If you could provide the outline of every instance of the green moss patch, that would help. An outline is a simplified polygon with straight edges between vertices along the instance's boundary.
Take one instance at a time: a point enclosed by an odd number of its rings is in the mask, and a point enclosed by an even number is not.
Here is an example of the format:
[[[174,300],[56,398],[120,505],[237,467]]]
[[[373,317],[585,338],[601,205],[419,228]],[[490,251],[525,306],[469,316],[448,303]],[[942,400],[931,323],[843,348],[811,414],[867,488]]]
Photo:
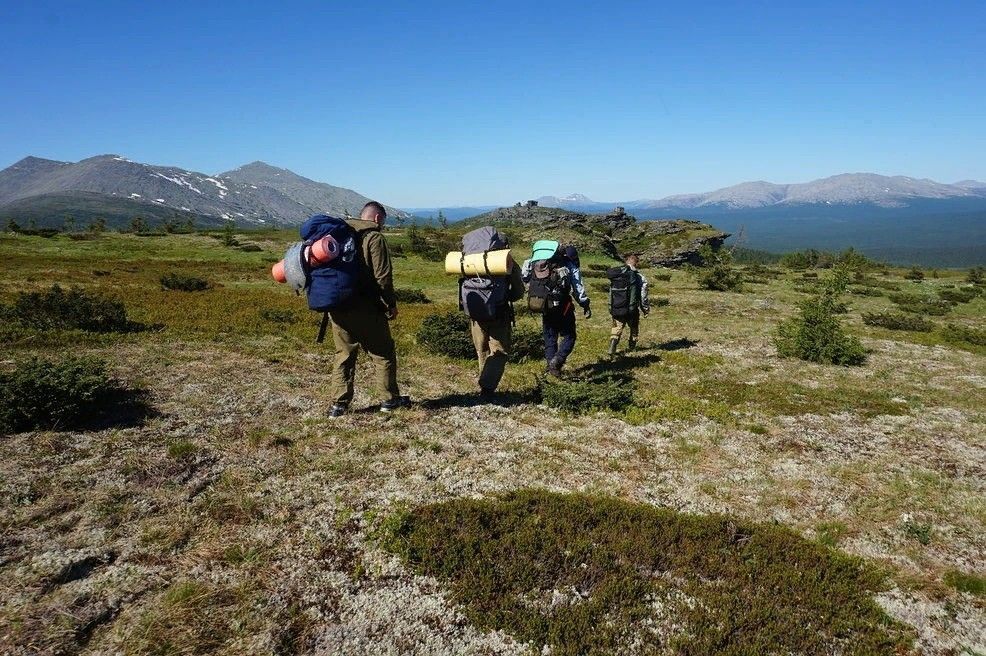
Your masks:
[[[598,496],[522,491],[487,500],[458,500],[425,506],[391,518],[384,530],[384,544],[417,572],[448,581],[453,599],[473,622],[486,629],[505,630],[540,651],[548,644],[555,655],[627,653],[728,654],[796,653],[801,654],[858,654],[897,653],[908,645],[908,630],[888,618],[871,596],[882,587],[881,576],[860,561],[776,525],[759,525],[718,515],[698,516]]]

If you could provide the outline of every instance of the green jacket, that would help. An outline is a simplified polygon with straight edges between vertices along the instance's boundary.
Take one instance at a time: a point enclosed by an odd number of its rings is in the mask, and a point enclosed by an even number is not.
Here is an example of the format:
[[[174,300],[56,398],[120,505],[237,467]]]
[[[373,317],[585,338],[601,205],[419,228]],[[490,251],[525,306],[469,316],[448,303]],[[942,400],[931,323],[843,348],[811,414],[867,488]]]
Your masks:
[[[387,243],[378,225],[374,222],[353,219],[346,221],[356,233],[360,246],[359,252],[360,264],[361,288],[369,290],[373,295],[378,295],[384,305],[388,308],[394,308],[397,303],[394,290],[392,264]]]

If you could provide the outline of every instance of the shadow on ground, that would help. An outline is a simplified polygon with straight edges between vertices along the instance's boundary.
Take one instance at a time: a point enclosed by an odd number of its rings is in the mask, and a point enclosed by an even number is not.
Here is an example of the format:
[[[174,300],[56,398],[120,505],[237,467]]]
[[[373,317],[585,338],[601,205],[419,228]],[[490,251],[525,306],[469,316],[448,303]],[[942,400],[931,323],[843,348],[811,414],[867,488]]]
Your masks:
[[[434,399],[426,399],[414,404],[426,409],[439,409],[455,407],[473,407],[483,405],[493,405],[503,407],[511,407],[538,402],[533,392],[498,392],[491,398],[481,397],[478,393],[466,394],[453,394]]]
[[[84,421],[80,422],[78,428],[82,430],[102,430],[112,428],[130,428],[143,426],[148,420],[161,416],[160,412],[153,406],[148,390],[119,388],[107,394],[100,404],[100,408]]]
[[[699,343],[697,340],[693,340],[689,338],[678,338],[680,339],[670,340],[657,345],[654,348],[665,351],[674,351],[691,348],[695,346]]]

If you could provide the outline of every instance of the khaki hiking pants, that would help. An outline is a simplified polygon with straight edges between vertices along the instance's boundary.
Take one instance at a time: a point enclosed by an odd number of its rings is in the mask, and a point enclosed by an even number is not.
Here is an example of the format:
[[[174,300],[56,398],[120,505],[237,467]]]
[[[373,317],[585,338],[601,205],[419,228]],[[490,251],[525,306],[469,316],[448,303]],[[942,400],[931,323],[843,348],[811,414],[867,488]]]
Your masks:
[[[611,338],[618,341],[621,337],[625,327],[629,327],[629,340],[636,342],[638,338],[640,316],[639,312],[635,312],[624,318],[620,319],[612,318]]]
[[[358,351],[360,347],[367,353],[375,368],[375,385],[386,401],[400,395],[396,374],[397,364],[395,345],[386,316],[377,304],[362,300],[349,307],[331,311],[332,331],[335,348],[334,364],[331,376],[331,400],[336,404],[347,405],[353,400],[354,382]]]
[[[511,346],[512,326],[509,319],[501,321],[476,321],[470,319],[472,340],[478,356],[480,373],[478,382],[482,390],[494,391],[499,384],[504,372],[509,355],[509,350]]]

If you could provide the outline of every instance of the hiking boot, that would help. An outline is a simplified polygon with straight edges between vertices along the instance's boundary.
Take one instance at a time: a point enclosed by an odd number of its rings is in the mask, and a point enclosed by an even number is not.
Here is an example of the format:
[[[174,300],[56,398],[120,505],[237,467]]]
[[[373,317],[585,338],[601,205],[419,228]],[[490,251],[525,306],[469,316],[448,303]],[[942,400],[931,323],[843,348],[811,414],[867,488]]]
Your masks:
[[[383,402],[380,407],[380,411],[387,413],[402,408],[410,407],[411,403],[408,396],[399,396]]]
[[[629,339],[628,344],[627,351],[633,351],[635,350],[637,341],[634,339]]]
[[[615,357],[619,340],[616,338],[611,338],[609,344],[608,355],[611,357]]]
[[[337,418],[342,416],[348,411],[348,406],[343,404],[334,404],[331,408],[328,413],[328,418]]]
[[[561,372],[563,365],[563,361],[556,357],[550,361],[548,365],[547,370],[548,375],[552,376],[556,378],[561,378],[562,373]]]

